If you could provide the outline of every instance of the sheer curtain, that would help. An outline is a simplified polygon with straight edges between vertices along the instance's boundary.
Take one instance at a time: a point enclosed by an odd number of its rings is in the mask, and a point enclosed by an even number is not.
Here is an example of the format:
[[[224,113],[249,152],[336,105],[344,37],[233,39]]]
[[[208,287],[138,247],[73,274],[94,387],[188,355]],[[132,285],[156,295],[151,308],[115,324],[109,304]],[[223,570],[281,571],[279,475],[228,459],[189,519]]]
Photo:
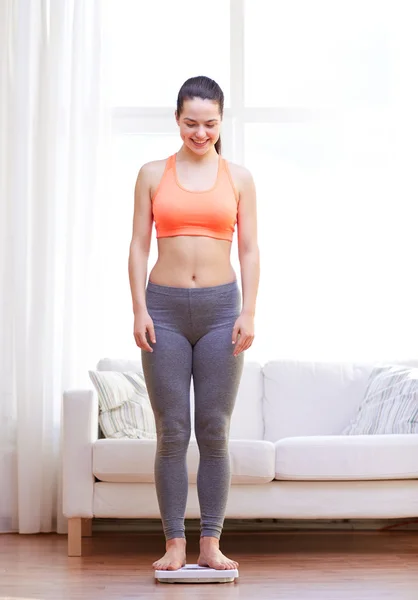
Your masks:
[[[101,192],[107,185],[105,181],[109,116],[107,100],[106,54],[103,42],[106,20],[106,5],[103,1],[87,2],[80,0],[3,0],[0,4],[0,50],[1,70],[0,93],[0,275],[1,297],[0,332],[0,532],[30,533],[54,531],[65,533],[66,524],[61,512],[60,457],[61,403],[62,389],[87,386],[87,370],[97,358],[100,330],[92,331],[92,315],[97,315],[102,266],[98,256],[97,234],[107,213],[101,210]]]

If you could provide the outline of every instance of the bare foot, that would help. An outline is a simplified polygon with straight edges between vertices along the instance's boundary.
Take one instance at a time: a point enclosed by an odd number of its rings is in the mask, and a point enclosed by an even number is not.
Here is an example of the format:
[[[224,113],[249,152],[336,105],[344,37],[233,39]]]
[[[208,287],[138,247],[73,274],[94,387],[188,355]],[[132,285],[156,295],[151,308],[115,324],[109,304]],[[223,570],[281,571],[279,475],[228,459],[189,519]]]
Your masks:
[[[170,571],[177,570],[186,565],[186,538],[173,538],[166,541],[166,554],[161,558],[153,563],[153,568],[156,570],[168,570]]]
[[[198,565],[201,566],[213,568],[219,570],[238,569],[239,563],[228,558],[219,550],[219,540],[214,537],[200,537],[200,554],[198,560]]]

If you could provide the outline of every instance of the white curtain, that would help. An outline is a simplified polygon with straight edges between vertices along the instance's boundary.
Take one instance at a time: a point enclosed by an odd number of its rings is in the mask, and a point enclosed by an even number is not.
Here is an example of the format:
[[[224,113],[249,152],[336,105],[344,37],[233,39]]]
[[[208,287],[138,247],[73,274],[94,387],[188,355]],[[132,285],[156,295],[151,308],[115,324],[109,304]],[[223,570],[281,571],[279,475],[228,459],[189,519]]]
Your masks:
[[[66,530],[66,521],[61,512],[60,443],[62,390],[87,386],[87,371],[97,359],[100,331],[92,332],[92,315],[97,314],[96,300],[100,297],[101,263],[98,257],[97,232],[106,213],[100,207],[101,193],[108,185],[105,179],[109,125],[106,55],[104,43],[106,6],[103,1],[86,2],[82,0],[3,0],[0,4],[0,50],[1,70],[0,93],[0,283],[1,289],[0,336],[0,532],[34,533]]]

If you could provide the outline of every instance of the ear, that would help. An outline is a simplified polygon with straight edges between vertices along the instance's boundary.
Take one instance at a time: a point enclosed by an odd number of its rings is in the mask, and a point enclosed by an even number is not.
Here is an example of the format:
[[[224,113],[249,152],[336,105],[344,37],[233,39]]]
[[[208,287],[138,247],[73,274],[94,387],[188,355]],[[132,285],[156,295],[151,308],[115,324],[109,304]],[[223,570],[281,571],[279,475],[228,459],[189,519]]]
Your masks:
[[[175,113],[175,117],[177,124],[178,126],[179,124],[179,117],[176,109]]]

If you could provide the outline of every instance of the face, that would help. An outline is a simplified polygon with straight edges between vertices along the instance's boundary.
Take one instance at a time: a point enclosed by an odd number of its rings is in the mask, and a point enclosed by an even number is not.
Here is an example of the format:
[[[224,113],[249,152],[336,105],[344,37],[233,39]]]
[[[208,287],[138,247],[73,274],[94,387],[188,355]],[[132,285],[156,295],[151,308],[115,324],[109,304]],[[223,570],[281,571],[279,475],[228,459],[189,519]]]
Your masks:
[[[221,117],[218,103],[207,99],[193,98],[184,101],[183,108],[181,115],[176,115],[176,120],[180,130],[180,135],[185,145],[196,154],[204,154],[213,148],[220,135],[221,123]]]

